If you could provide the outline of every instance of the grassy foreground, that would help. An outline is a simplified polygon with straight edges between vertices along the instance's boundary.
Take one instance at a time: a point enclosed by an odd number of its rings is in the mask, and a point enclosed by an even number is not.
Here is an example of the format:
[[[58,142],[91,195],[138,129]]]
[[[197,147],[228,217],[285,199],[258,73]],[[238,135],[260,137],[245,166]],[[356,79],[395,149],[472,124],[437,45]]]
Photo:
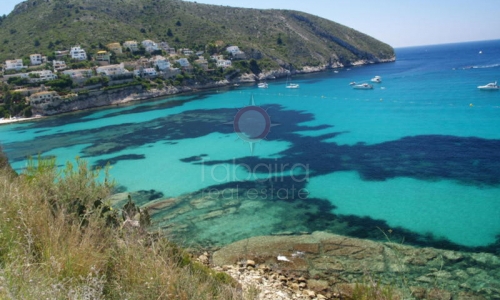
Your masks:
[[[0,151],[0,299],[242,299],[241,292],[231,278],[223,273],[217,273],[190,259],[190,256],[164,238],[150,234],[139,228],[122,226],[122,217],[105,205],[95,207],[94,201],[108,197],[113,187],[109,180],[98,180],[99,172],[90,170],[84,161],[78,159],[75,165],[68,163],[63,172],[58,172],[54,160],[40,160],[30,163],[26,171],[19,176],[11,170],[6,158]],[[118,224],[109,220],[120,220]]]

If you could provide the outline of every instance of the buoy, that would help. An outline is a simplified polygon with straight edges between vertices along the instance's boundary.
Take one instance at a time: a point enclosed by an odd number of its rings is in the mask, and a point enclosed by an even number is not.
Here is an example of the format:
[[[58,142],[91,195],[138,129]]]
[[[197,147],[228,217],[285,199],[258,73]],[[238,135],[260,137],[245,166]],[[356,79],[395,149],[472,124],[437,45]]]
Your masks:
[[[471,107],[473,107],[473,104],[471,103],[468,105]]]

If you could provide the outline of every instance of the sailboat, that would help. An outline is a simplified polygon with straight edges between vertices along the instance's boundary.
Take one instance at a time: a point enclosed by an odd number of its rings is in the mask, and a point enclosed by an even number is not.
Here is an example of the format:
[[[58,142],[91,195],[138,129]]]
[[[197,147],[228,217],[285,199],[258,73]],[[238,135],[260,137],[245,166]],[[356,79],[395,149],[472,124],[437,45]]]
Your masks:
[[[287,83],[286,88],[293,89],[299,88],[299,84],[293,83],[291,81],[290,75],[287,79]]]

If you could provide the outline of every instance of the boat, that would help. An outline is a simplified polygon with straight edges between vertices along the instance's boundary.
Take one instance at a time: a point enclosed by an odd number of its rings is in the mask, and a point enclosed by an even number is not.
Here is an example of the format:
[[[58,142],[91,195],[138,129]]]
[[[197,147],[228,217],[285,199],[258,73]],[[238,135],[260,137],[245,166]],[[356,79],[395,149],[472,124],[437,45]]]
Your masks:
[[[373,89],[373,86],[369,84],[365,83],[361,84],[359,84],[353,85],[353,88],[356,89]]]
[[[258,83],[258,88],[268,88],[268,84],[265,82],[260,82],[262,83]]]
[[[380,76],[376,76],[370,80],[372,81],[370,82],[381,83],[382,81],[382,80]]]
[[[499,90],[500,88],[500,86],[498,86],[496,81],[493,83],[489,83],[485,85],[481,86],[476,87],[481,90]]]
[[[356,82],[352,81],[354,82],[350,82],[349,85],[354,86],[352,85],[356,85]]]
[[[299,84],[293,83],[291,82],[291,78],[289,77],[288,76],[287,81],[286,88],[291,89],[295,89],[299,88]]]

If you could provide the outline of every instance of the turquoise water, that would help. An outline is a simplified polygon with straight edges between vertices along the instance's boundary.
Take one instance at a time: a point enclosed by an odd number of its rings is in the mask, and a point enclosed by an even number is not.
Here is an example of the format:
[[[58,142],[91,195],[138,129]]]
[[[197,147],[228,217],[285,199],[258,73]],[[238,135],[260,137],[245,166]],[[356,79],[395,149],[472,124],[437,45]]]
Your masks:
[[[396,49],[397,62],[297,76],[292,80],[300,85],[300,89],[285,89],[285,80],[269,81],[269,89],[259,89],[254,85],[243,86],[52,117],[29,123],[0,126],[0,140],[14,167],[21,172],[27,155],[55,155],[61,164],[78,156],[86,158],[93,165],[112,164],[111,175],[120,183],[122,191],[155,190],[166,198],[184,196],[201,191],[220,191],[224,188],[246,185],[249,191],[254,183],[267,187],[258,191],[258,200],[249,196],[226,216],[211,219],[210,228],[189,232],[191,239],[210,239],[215,243],[225,243],[248,236],[283,231],[327,230],[361,237],[382,238],[380,230],[392,229],[411,243],[448,247],[483,247],[494,252],[498,250],[500,226],[500,92],[479,91],[476,87],[500,79],[500,41],[481,42]],[[270,124],[264,124],[254,109],[246,120],[236,117],[239,111],[251,106],[251,97],[270,118]],[[235,132],[235,123],[261,131],[270,126],[264,137],[251,139]],[[372,90],[353,90],[349,82],[367,82],[377,74],[384,80]],[[274,199],[269,187],[276,187]]]

